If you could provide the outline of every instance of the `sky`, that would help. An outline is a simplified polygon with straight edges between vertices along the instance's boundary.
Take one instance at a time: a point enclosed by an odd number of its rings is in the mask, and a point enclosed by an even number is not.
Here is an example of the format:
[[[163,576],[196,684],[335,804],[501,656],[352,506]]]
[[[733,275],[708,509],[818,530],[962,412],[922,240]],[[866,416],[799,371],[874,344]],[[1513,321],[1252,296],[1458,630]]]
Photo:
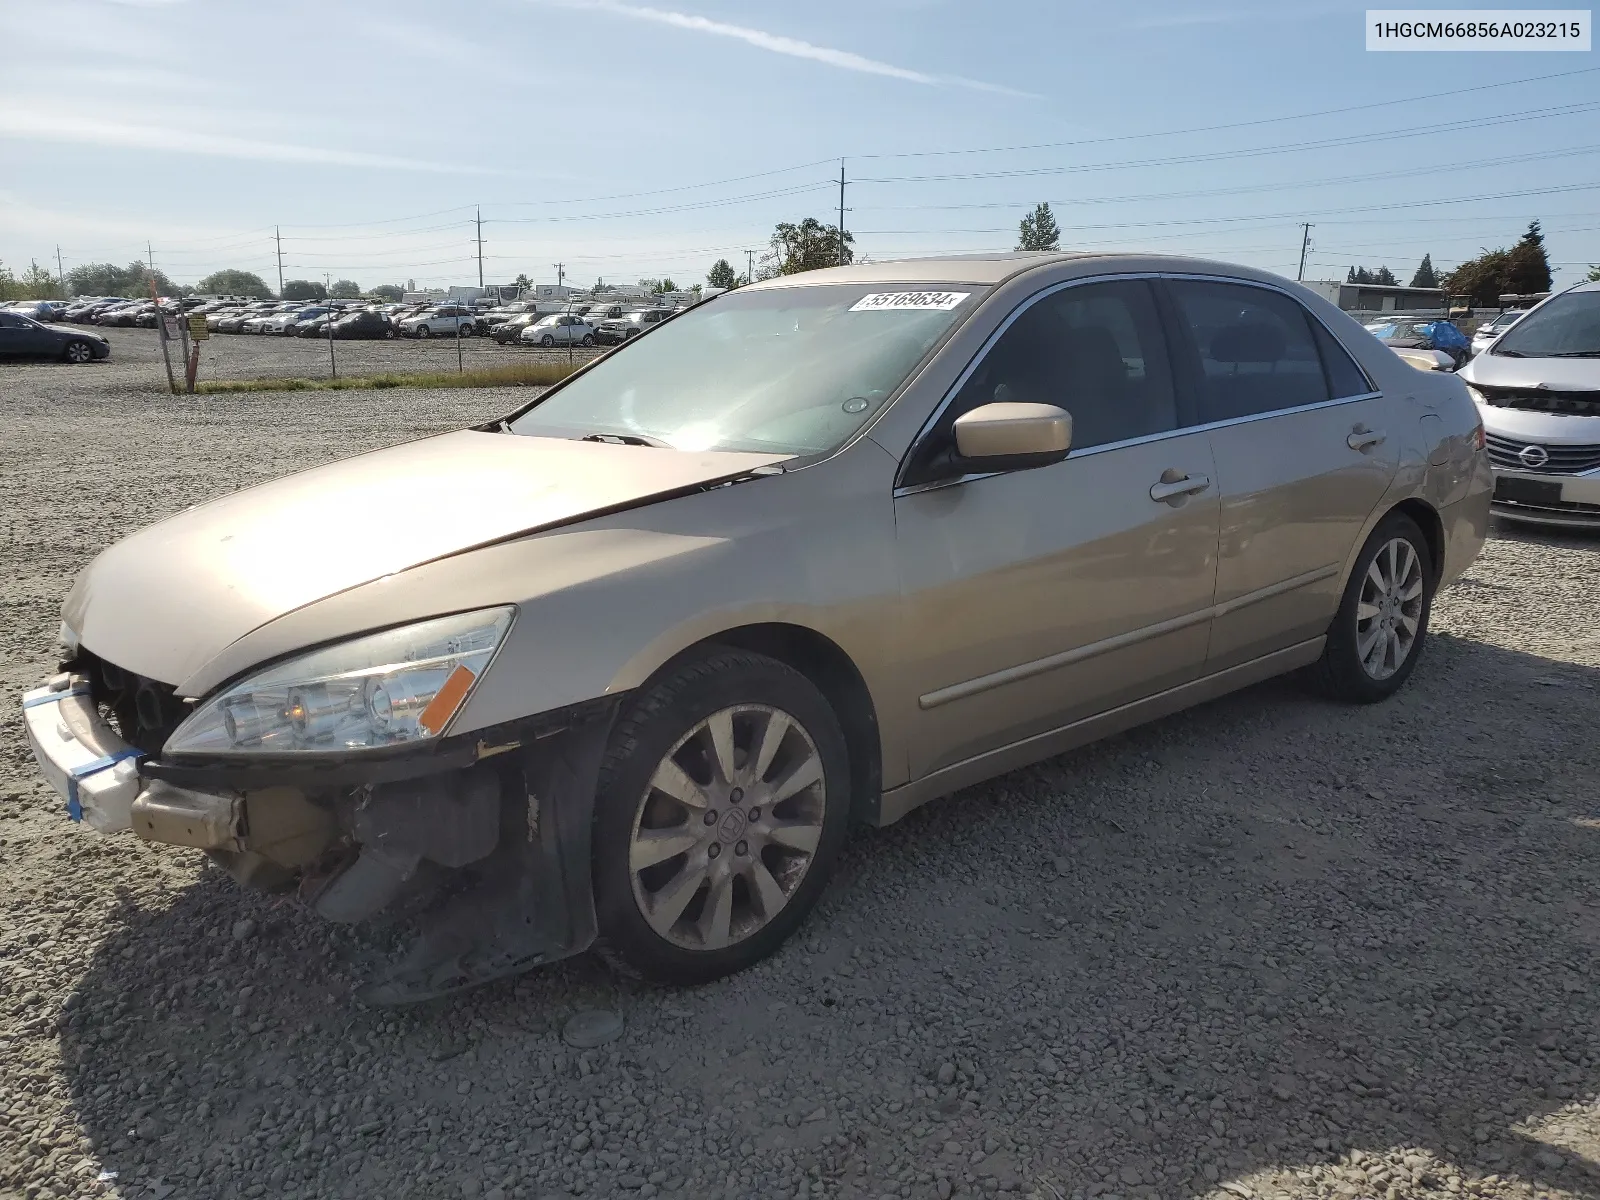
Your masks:
[[[478,283],[480,229],[486,282],[531,279],[586,284],[668,276],[687,287],[723,257],[742,272],[781,221],[838,220],[842,164],[846,223],[859,256],[879,259],[1013,247],[1019,218],[1041,200],[1052,204],[1065,247],[1201,254],[1297,275],[1304,222],[1311,224],[1305,279],[1343,278],[1348,265],[1388,266],[1406,283],[1425,252],[1440,269],[1517,239],[1533,218],[1542,221],[1557,286],[1578,281],[1600,257],[1600,60],[1595,53],[1368,53],[1362,6],[1313,0],[1094,0],[468,0],[0,0],[0,262],[13,269],[145,258],[183,284],[226,266],[253,271],[277,286],[280,236],[284,277],[441,286]]]

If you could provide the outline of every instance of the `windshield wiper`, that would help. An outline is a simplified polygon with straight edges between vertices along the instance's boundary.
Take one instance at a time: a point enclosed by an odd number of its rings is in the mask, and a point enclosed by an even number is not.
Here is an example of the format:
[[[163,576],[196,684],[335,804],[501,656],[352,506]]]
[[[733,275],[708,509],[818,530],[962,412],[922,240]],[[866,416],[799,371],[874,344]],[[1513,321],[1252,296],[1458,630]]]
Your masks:
[[[1577,351],[1554,353],[1547,356],[1553,358],[1600,358],[1600,350],[1584,350],[1582,351]]]
[[[1502,357],[1525,358],[1529,356],[1522,352],[1514,350],[1497,350],[1490,351],[1496,356]]]
[[[582,436],[577,440],[609,444],[628,445],[661,448],[668,448],[668,443],[636,434],[595,433]]]

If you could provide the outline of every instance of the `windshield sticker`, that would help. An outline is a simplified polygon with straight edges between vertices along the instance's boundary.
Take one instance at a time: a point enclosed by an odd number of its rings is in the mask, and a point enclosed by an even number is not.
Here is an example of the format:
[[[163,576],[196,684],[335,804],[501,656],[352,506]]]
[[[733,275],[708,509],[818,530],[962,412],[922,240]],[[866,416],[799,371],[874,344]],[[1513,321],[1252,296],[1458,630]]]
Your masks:
[[[850,307],[849,311],[898,310],[946,311],[953,309],[971,295],[967,292],[933,291],[906,291],[889,293],[873,293],[864,296]]]

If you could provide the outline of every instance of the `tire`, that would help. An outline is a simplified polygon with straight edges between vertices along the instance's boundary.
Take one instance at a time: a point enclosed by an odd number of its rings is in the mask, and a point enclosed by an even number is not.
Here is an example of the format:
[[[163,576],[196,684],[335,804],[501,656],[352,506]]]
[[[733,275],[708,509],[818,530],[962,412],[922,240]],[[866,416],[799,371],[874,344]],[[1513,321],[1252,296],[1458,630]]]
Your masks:
[[[92,347],[87,342],[80,340],[74,340],[68,342],[63,351],[63,356],[66,361],[75,365],[81,365],[92,361],[93,355]]]
[[[424,324],[417,327],[416,331],[418,338],[428,338],[432,335],[428,326]]]
[[[387,340],[393,340],[396,336],[396,332],[392,327],[384,330],[383,337]]]
[[[580,341],[580,345],[584,347],[593,347],[595,344],[595,337],[591,334],[585,334]]]
[[[542,337],[540,344],[544,347],[552,347],[556,344],[553,335],[547,334]]]
[[[747,651],[720,650],[674,667],[635,696],[613,731],[598,781],[593,844],[593,874],[601,953],[625,971],[659,982],[684,985],[708,982],[748,967],[771,953],[788,938],[817,900],[845,837],[850,803],[848,754],[838,719],[824,697],[805,676],[778,661]],[[726,745],[733,770],[716,767],[718,743]],[[773,799],[775,788],[805,780],[789,796]],[[748,764],[766,753],[760,778]],[[767,804],[750,805],[749,793]]]
[[[1336,616],[1330,626],[1323,655],[1310,671],[1319,690],[1330,697],[1352,703],[1374,703],[1389,698],[1405,684],[1422,656],[1438,571],[1426,539],[1414,521],[1402,513],[1392,513],[1381,521],[1358,554]],[[1398,587],[1388,584],[1398,574]]]

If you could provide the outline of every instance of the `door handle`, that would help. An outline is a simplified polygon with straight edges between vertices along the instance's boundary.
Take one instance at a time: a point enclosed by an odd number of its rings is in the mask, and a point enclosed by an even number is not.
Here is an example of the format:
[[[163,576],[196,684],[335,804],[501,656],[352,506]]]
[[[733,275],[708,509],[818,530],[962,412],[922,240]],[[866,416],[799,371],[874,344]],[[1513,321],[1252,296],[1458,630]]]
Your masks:
[[[1201,475],[1183,477],[1172,481],[1162,481],[1152,485],[1149,491],[1150,498],[1157,502],[1164,502],[1205,491],[1210,485],[1209,477]]]
[[[1351,449],[1363,452],[1382,443],[1386,440],[1386,435],[1380,431],[1371,431],[1358,428],[1350,433],[1347,439],[1347,444]]]

